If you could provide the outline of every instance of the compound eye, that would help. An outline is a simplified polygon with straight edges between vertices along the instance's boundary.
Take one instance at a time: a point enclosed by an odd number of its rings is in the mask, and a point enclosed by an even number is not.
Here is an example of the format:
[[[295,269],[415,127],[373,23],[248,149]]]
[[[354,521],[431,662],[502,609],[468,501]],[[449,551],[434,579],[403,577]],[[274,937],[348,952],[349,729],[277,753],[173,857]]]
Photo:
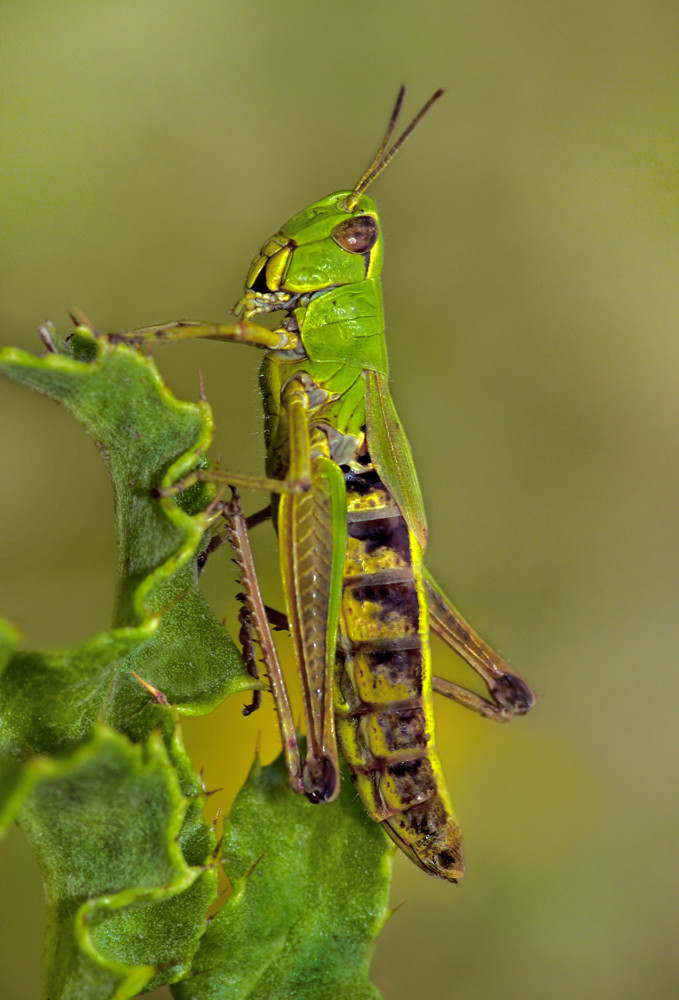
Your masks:
[[[335,227],[332,237],[336,243],[346,250],[353,253],[364,253],[372,249],[377,240],[379,231],[377,223],[372,216],[365,215],[345,220]]]

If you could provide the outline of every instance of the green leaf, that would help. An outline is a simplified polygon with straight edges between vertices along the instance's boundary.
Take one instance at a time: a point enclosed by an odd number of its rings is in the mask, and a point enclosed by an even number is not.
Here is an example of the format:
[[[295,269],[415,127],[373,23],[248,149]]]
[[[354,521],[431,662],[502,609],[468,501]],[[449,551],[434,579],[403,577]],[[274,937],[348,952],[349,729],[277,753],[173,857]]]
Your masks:
[[[52,352],[42,359],[11,348],[0,352],[0,371],[56,399],[71,410],[97,442],[113,481],[119,546],[119,585],[113,627],[78,648],[45,653],[16,649],[18,639],[10,626],[0,625],[0,828],[16,818],[38,855],[48,902],[43,996],[52,1000],[125,998],[184,976],[206,924],[206,914],[217,893],[214,830],[203,820],[204,790],[185,753],[175,712],[206,713],[229,694],[258,686],[198,589],[196,556],[209,537],[209,517],[204,513],[214,491],[205,485],[185,492],[179,501],[154,497],[153,489],[170,485],[201,462],[212,435],[212,417],[206,402],[195,405],[174,400],[151,360],[130,347],[113,345],[81,328],[68,343],[51,333]]]
[[[314,805],[289,790],[282,755],[270,766],[262,767],[256,762],[236,799],[225,826],[223,849],[224,867],[234,890],[209,926],[198,950],[190,977],[171,988],[177,1000],[304,1000],[376,1000],[381,996],[368,977],[369,960],[375,938],[386,918],[393,848],[380,826],[369,820],[343,767],[341,797],[332,804]]]
[[[67,343],[49,330],[53,352],[41,358],[12,348],[0,351],[0,371],[60,402],[75,415],[95,440],[108,467],[114,488],[119,554],[118,596],[112,629],[78,649],[42,654],[20,651],[11,656],[0,679],[0,751],[15,757],[29,753],[60,753],[87,737],[98,718],[140,740],[145,738],[159,721],[158,708],[129,669],[157,688],[183,713],[196,714],[210,711],[229,694],[258,686],[245,668],[235,647],[216,619],[197,585],[196,550],[206,543],[209,520],[204,512],[214,488],[201,484],[183,494],[180,502],[154,497],[153,490],[171,485],[201,462],[214,430],[208,403],[192,404],[176,400],[163,382],[152,360],[131,347],[113,344],[81,327]]]
[[[160,734],[155,734],[144,744],[136,745],[107,727],[98,726],[91,740],[71,755],[57,760],[38,759],[28,766],[35,772],[36,781],[21,810],[21,826],[38,855],[47,897],[47,923],[43,996],[63,1000],[123,1000],[151,987],[176,979],[188,971],[188,962],[205,927],[205,913],[216,892],[216,866],[190,866],[185,859],[178,840],[188,805]]]

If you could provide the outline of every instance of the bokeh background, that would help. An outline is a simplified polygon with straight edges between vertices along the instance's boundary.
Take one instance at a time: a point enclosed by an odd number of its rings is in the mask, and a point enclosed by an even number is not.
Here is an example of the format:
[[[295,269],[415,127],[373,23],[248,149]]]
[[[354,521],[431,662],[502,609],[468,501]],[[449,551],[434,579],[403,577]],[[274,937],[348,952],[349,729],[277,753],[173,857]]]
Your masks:
[[[372,191],[381,209],[386,241],[385,297],[394,394],[412,442],[430,520],[430,566],[467,616],[532,682],[540,698],[533,716],[502,728],[443,702],[437,708],[439,746],[465,832],[468,875],[458,888],[433,880],[397,857],[392,903],[402,903],[378,942],[372,974],[387,999],[662,1000],[678,995],[676,718],[679,460],[678,226],[679,6],[666,0],[494,0],[420,1],[121,0],[115,4],[82,0],[0,4],[0,185],[0,339],[37,351],[37,325],[49,317],[68,330],[67,309],[78,305],[102,329],[122,329],[183,316],[226,320],[254,251],[283,221],[310,201],[355,182],[376,149],[400,82],[409,85],[406,118],[440,85],[449,91]],[[21,627],[28,645],[45,648],[81,642],[108,624],[116,581],[110,486],[95,448],[69,416],[45,399],[4,381],[0,385],[0,612]],[[216,414],[223,465],[246,472],[262,468],[256,351],[217,344],[183,344],[156,354],[169,385],[183,398],[197,399],[199,367]],[[5,1000],[29,1000],[37,995],[42,927],[42,891],[34,861],[15,831],[0,870],[0,962]],[[210,717],[185,723],[190,752],[226,806],[247,771],[259,731],[265,758],[277,753],[277,737],[271,704],[246,721],[230,703]],[[205,583],[218,614],[232,618],[236,584],[226,555],[210,563]],[[267,593],[277,603],[273,533],[263,525],[255,542]],[[436,646],[436,669],[450,677],[464,674],[451,654]]]

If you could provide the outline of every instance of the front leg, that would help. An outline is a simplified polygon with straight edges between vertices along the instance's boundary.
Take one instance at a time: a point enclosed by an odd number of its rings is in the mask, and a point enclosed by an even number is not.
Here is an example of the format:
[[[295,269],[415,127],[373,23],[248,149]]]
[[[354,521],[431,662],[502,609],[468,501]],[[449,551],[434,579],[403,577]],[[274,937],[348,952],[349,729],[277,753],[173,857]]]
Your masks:
[[[272,331],[253,323],[243,321],[233,324],[222,324],[184,319],[168,323],[149,326],[127,331],[107,334],[108,339],[114,343],[144,344],[165,343],[181,340],[198,338],[246,344],[268,350],[289,349],[295,347],[296,339],[283,330]]]
[[[432,631],[478,673],[487,685],[491,699],[485,698],[453,682],[437,677],[433,679],[433,690],[487,717],[499,721],[508,721],[516,716],[527,713],[534,701],[534,694],[529,686],[471,627],[462,617],[438,586],[429,572],[425,570],[425,577]]]
[[[299,380],[293,379],[283,392],[282,405],[287,414],[288,424],[289,448],[288,468],[284,478],[276,479],[237,473],[225,470],[206,468],[198,468],[169,488],[156,490],[156,496],[173,496],[200,481],[225,484],[231,487],[258,489],[277,494],[301,494],[309,490],[312,478],[309,432],[306,416],[307,400],[306,391]]]

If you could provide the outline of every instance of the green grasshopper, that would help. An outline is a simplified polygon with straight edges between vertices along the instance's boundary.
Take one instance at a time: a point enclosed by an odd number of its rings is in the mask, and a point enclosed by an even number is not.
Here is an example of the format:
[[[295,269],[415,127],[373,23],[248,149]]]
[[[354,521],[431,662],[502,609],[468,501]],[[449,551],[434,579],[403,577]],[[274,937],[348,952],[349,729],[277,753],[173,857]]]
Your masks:
[[[409,445],[389,392],[380,274],[384,250],[380,222],[374,202],[365,193],[443,91],[437,91],[390,147],[405,92],[401,87],[385,136],[373,161],[353,189],[332,194],[310,205],[283,225],[254,258],[246,279],[245,292],[232,311],[242,320],[230,326],[185,320],[113,336],[134,342],[199,337],[250,344],[265,350],[260,376],[265,411],[266,477],[241,476],[227,471],[198,470],[174,488],[181,489],[200,479],[265,489],[273,494],[272,506],[250,519],[250,525],[271,516],[277,528],[287,618],[278,617],[290,628],[303,689],[307,737],[303,763],[282,674],[275,651],[237,498],[226,508],[245,592],[244,636],[254,666],[253,641],[260,645],[276,706],[291,788],[317,803],[332,801],[339,794],[339,746],[367,811],[414,862],[428,872],[454,882],[464,873],[460,831],[445,784],[434,741],[433,690],[500,722],[528,712],[534,698],[528,685],[473,631],[447,599],[423,564],[427,530],[421,493]],[[430,628],[480,675],[488,689],[488,698],[431,674]],[[252,319],[279,310],[286,315],[275,332],[256,325]]]

